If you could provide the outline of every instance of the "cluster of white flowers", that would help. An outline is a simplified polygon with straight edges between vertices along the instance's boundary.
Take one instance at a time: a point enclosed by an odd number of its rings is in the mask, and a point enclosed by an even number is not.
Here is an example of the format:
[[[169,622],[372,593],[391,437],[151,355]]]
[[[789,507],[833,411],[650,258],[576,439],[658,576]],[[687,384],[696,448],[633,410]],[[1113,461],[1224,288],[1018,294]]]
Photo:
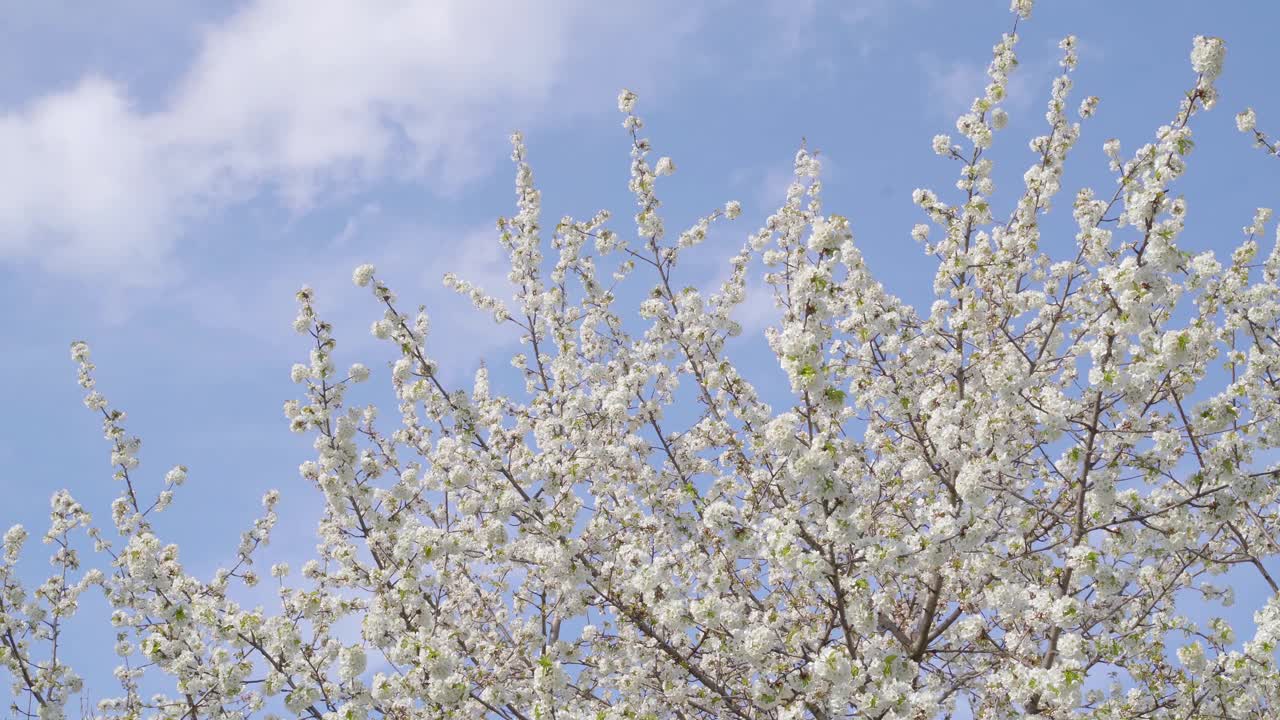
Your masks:
[[[1226,52],[1225,42],[1221,38],[1205,36],[1195,36],[1191,56],[1192,67],[1200,76],[1195,93],[1206,109],[1212,108],[1216,101],[1217,93],[1213,83],[1221,75]]]
[[[1236,119],[1237,128],[1241,132],[1250,132],[1256,130],[1257,119],[1255,111],[1251,108],[1246,108],[1246,110],[1237,114]]]
[[[676,169],[669,157],[652,164],[634,92],[617,97],[630,141],[634,228],[611,231],[607,211],[546,226],[522,136],[512,136],[517,214],[497,222],[498,240],[510,259],[511,306],[451,273],[444,282],[517,334],[524,347],[510,364],[524,384],[508,391],[482,366],[468,389],[450,386],[427,351],[430,321],[424,308],[406,312],[371,264],[352,272],[381,313],[370,330],[393,354],[387,375],[398,411],[388,432],[374,409],[345,403],[371,373],[363,363],[337,370],[332,326],[318,315],[313,289],[300,289],[294,329],[307,339],[307,357],[289,372],[301,395],[283,405],[290,430],[312,436],[315,454],[298,472],[324,499],[314,559],[268,566],[279,608],[240,604],[277,522],[278,492],[270,491],[227,565],[204,579],[190,573],[151,523],[188,478],[178,465],[155,487],[139,475],[139,443],[96,387],[88,345],[72,344],[86,406],[101,417],[119,490],[106,533],[66,491],[53,495],[49,532],[54,575],[29,590],[15,571],[28,534],[20,525],[5,532],[0,570],[0,662],[39,718],[59,718],[83,684],[59,649],[82,592],[100,587],[110,608],[120,694],[97,702],[98,717],[243,718],[280,709],[310,720],[385,718],[869,718],[907,720],[955,716],[961,702],[983,720],[1070,718],[1271,717],[1280,693],[1280,589],[1271,575],[1280,544],[1280,466],[1266,464],[1280,444],[1280,244],[1259,262],[1272,211],[1259,209],[1230,259],[1179,247],[1188,206],[1174,186],[1188,168],[1192,120],[1211,105],[1225,50],[1218,39],[1194,40],[1195,84],[1156,139],[1125,158],[1116,140],[1104,147],[1118,181],[1113,194],[1081,187],[1071,201],[1077,248],[1058,261],[1041,249],[1041,218],[1062,188],[1065,163],[1081,131],[1067,113],[1078,44],[1069,36],[1023,185],[998,217],[989,147],[1002,127],[1017,38],[1010,32],[995,46],[985,91],[932,150],[960,165],[953,202],[926,188],[912,193],[925,218],[910,233],[938,261],[933,305],[920,311],[889,294],[865,265],[849,218],[824,212],[819,153],[801,148],[783,204],[747,237],[715,293],[679,284],[682,254],[744,209],[729,201],[667,239],[656,180]],[[759,259],[781,316],[765,333],[793,398],[785,407],[771,408],[727,356],[753,261]],[[1254,569],[1276,594],[1257,610],[1254,629],[1187,616],[1177,599],[1190,593],[1229,604],[1233,593],[1207,582],[1229,565]],[[82,567],[77,535],[90,537],[100,569]],[[1079,119],[1095,116],[1097,97],[1079,103]],[[1031,16],[1031,0],[1014,0],[1018,22]],[[617,308],[619,297],[636,297],[640,315]],[[1236,123],[1257,133],[1249,110]]]
[[[1273,213],[1272,209],[1268,208],[1258,208],[1250,225],[1244,228],[1244,231],[1250,238],[1263,235],[1265,231],[1267,223],[1271,220]]]
[[[1226,50],[1224,41],[1220,38],[1204,36],[1195,36],[1193,43],[1193,49],[1191,55],[1192,69],[1210,80],[1214,79],[1221,74]]]
[[[1253,135],[1256,146],[1273,156],[1280,157],[1280,143],[1276,141],[1265,133],[1257,128],[1257,115],[1253,108],[1247,108],[1236,115],[1236,122],[1238,130],[1244,133]]]

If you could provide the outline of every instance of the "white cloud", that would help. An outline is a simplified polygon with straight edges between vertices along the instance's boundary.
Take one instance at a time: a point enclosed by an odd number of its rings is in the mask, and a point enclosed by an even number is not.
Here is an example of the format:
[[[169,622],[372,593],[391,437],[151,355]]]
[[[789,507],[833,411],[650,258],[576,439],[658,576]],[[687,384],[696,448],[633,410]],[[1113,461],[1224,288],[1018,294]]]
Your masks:
[[[371,201],[362,205],[360,209],[349,217],[341,231],[336,235],[330,243],[330,249],[339,249],[348,245],[354,240],[362,235],[363,231],[370,221],[376,219],[382,212],[380,205]]]
[[[946,62],[931,54],[925,54],[920,57],[920,64],[925,75],[927,96],[931,107],[950,122],[969,111],[974,99],[983,94],[989,81],[986,72],[987,63],[968,60]],[[1035,107],[1042,107],[1048,101],[1047,88],[1048,78],[1060,71],[1057,63],[1061,52],[1055,49],[1043,55],[1032,57],[1033,51],[1026,47],[1018,47],[1020,65],[1009,76],[1006,100],[1001,104],[1012,114],[1021,114]]]
[[[411,315],[424,303],[432,322],[428,350],[442,362],[442,372],[451,382],[468,379],[476,360],[494,351],[518,345],[518,334],[511,325],[497,326],[490,314],[472,308],[470,300],[443,287],[442,276],[447,269],[514,306],[508,275],[510,263],[492,224],[446,229],[371,211],[358,212],[353,242],[330,246],[322,255],[297,253],[269,265],[249,264],[232,274],[203,276],[170,294],[179,315],[212,332],[254,346],[297,350],[297,339],[290,327],[296,311],[295,291],[305,283],[315,290],[318,313],[334,326],[341,352],[372,366],[388,356],[388,345],[370,336],[369,324],[382,317],[383,309],[367,289],[353,286],[350,272],[358,265],[369,261],[377,267],[379,276],[398,294],[398,309]],[[379,238],[376,244],[354,241],[366,234]]]
[[[983,92],[987,79],[984,68],[976,63],[965,61],[959,61],[948,64],[944,63],[933,57],[927,57],[922,61],[928,84],[928,95],[935,99],[934,108],[948,119],[953,120],[960,115],[968,112],[974,98]]]
[[[758,206],[767,209],[770,213],[783,205],[790,185],[795,179],[794,170],[790,167],[778,165],[769,168],[763,172],[756,189],[755,198]]]
[[[791,163],[754,168],[739,168],[730,175],[730,182],[733,186],[743,188],[746,194],[741,200],[752,204],[766,216],[780,208],[785,201],[789,187],[796,180],[794,167]],[[826,183],[838,176],[839,165],[833,161],[832,157],[820,148],[810,148],[810,152],[816,152],[821,168],[819,179]]]
[[[772,49],[786,55],[812,50],[821,44],[821,32],[834,24],[838,29],[842,45],[841,50],[845,52],[851,47],[863,58],[867,57],[882,39],[883,30],[897,17],[905,12],[913,12],[927,4],[928,0],[852,0],[836,3],[819,0],[768,0],[764,7],[769,20],[772,36],[766,52]]]
[[[741,337],[745,340],[757,340],[762,338],[765,328],[778,325],[782,317],[782,311],[777,305],[774,288],[764,283],[761,270],[757,268],[752,271],[747,280],[744,301],[734,309],[732,316],[742,327]]]
[[[146,142],[155,125],[149,119],[134,113],[120,89],[102,78],[88,77],[71,91],[41,99],[20,113],[0,117],[0,235],[0,255],[22,259],[38,259],[49,267],[91,270],[115,270],[145,262],[149,254],[136,239],[146,238],[147,245],[161,245],[172,219],[173,189],[158,171],[154,149]],[[101,232],[111,236],[111,242],[94,242]]]
[[[270,189],[293,210],[304,210],[336,189],[348,190],[383,178],[421,179],[440,192],[451,192],[489,170],[483,159],[506,132],[552,109],[559,117],[587,103],[606,109],[621,76],[649,79],[673,43],[693,26],[688,13],[656,3],[622,13],[582,0],[547,3],[442,1],[427,3],[387,0],[313,3],[302,0],[256,0],[205,32],[200,49],[167,97],[146,112],[135,107],[128,88],[103,77],[87,76],[75,88],[38,98],[23,108],[0,116],[0,258],[67,273],[110,275],[124,285],[164,284],[157,276],[192,220]],[[654,35],[660,21],[676,32]]]

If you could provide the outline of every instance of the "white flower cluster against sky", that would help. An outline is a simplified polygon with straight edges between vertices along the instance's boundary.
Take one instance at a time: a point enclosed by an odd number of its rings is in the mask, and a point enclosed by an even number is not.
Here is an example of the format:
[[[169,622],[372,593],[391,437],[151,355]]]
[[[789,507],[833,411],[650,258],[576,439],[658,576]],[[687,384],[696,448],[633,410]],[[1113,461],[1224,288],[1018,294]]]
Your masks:
[[[67,344],[80,337],[93,344],[100,386],[130,415],[130,431],[144,437],[142,475],[156,480],[178,462],[191,467],[189,481],[157,529],[182,547],[188,569],[204,575],[228,560],[267,487],[281,488],[281,527],[268,556],[285,562],[310,555],[317,497],[296,472],[310,441],[290,433],[280,404],[294,393],[288,371],[307,351],[291,330],[296,288],[310,282],[339,342],[338,357],[369,364],[375,385],[386,377],[385,356],[367,331],[380,310],[350,282],[352,267],[370,261],[409,304],[426,303],[445,376],[469,378],[482,357],[508,349],[512,338],[440,284],[445,271],[497,291],[506,275],[493,221],[513,208],[510,131],[523,130],[549,219],[610,208],[625,219],[633,205],[627,187],[630,141],[616,114],[619,88],[635,90],[657,155],[670,155],[679,169],[666,183],[665,210],[674,228],[733,199],[742,202],[742,218],[719,225],[683,272],[683,283],[708,287],[727,273],[726,259],[782,200],[798,146],[821,151],[827,208],[847,216],[868,263],[892,293],[927,304],[934,267],[910,234],[922,217],[910,198],[915,187],[949,188],[956,168],[930,148],[982,90],[992,45],[1011,24],[1007,0],[802,0],[611,3],[436,0],[431,2],[266,0],[208,3],[125,0],[109,3],[3,1],[0,28],[0,395],[0,493],[4,523],[42,527],[52,491],[64,487],[103,518],[115,492],[99,421],[83,409]],[[1022,140],[1040,132],[1062,36],[1079,36],[1078,94],[1102,97],[1067,167],[1064,187],[1110,187],[1103,142],[1116,137],[1127,150],[1149,141],[1193,79],[1187,55],[1196,34],[1222,36],[1228,47],[1218,106],[1198,122],[1196,151],[1180,187],[1190,201],[1186,249],[1230,249],[1257,207],[1276,205],[1280,164],[1263,160],[1235,128],[1235,113],[1252,105],[1263,129],[1280,132],[1278,4],[1178,2],[1042,2],[1019,32],[1021,65],[1012,79],[1009,127],[996,141],[997,184],[1014,189],[1031,153]],[[740,320],[755,332],[768,320],[772,300],[759,283]],[[765,346],[747,339],[738,348],[744,368],[765,375],[772,360]],[[112,646],[111,629],[100,623],[83,631],[99,657]],[[1255,591],[1243,575],[1238,597]]]

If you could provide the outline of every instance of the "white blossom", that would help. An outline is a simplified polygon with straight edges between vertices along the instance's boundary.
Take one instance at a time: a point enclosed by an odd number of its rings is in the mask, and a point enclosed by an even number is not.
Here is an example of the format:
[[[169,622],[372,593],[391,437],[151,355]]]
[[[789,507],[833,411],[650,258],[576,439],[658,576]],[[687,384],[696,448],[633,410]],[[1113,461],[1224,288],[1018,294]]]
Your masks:
[[[1273,579],[1280,445],[1280,247],[1259,247],[1273,213],[1260,207],[1231,252],[1195,250],[1181,235],[1196,205],[1178,193],[1226,51],[1220,39],[1195,38],[1188,93],[1170,99],[1171,118],[1127,156],[1114,139],[1103,146],[1115,187],[1065,189],[1067,161],[1098,98],[1071,103],[1078,42],[1068,35],[1045,107],[1043,129],[1026,143],[1032,156],[996,193],[995,130],[1005,127],[1018,38],[1010,31],[993,47],[985,88],[932,149],[958,171],[945,189],[916,188],[911,198],[924,217],[909,232],[935,265],[931,297],[917,307],[891,294],[864,261],[857,220],[828,210],[818,152],[802,146],[780,207],[743,240],[714,286],[688,252],[743,209],[733,200],[669,233],[659,178],[676,168],[641,131],[634,93],[622,91],[634,226],[614,229],[608,211],[547,222],[523,135],[511,135],[516,209],[494,231],[509,271],[500,292],[449,272],[443,280],[521,346],[508,363],[468,365],[460,384],[425,307],[406,307],[369,264],[353,270],[354,284],[371,288],[370,331],[384,349],[386,400],[379,413],[365,363],[337,370],[337,338],[309,286],[297,291],[298,358],[284,422],[312,442],[294,483],[315,493],[315,529],[274,545],[282,493],[269,491],[217,568],[193,570],[156,517],[183,488],[187,466],[152,476],[127,417],[100,392],[88,344],[72,343],[77,382],[106,442],[114,493],[101,524],[66,490],[53,494],[43,539],[53,571],[43,580],[19,565],[28,532],[18,524],[6,531],[0,570],[0,653],[19,713],[55,718],[86,688],[63,648],[85,589],[102,590],[120,691],[96,701],[102,717],[299,717],[321,720],[424,717],[583,718],[942,718],[967,713],[984,718],[1272,717],[1279,692],[1280,590]],[[1245,604],[1214,577],[1233,567],[1272,589],[1248,623],[1186,612],[1182,597]],[[759,283],[777,311],[762,333],[777,366],[744,370],[734,348]],[[1068,198],[1067,234],[1044,216]],[[1014,1],[1015,25],[1031,17],[1031,1]],[[1255,130],[1249,110],[1236,125]]]
[[[1226,50],[1225,44],[1221,38],[1205,36],[1195,36],[1191,58],[1193,70],[1209,79],[1215,78],[1221,73]]]
[[[617,103],[619,112],[629,114],[633,111],[637,97],[632,91],[623,89],[619,94]]]
[[[360,287],[368,286],[372,279],[375,273],[375,266],[371,264],[364,264],[357,267],[353,272],[353,280],[354,284]]]
[[[348,374],[352,381],[358,383],[362,383],[368,380],[370,376],[370,371],[368,367],[360,363],[354,363],[349,369]]]
[[[1247,133],[1252,131],[1256,128],[1257,120],[1256,114],[1253,108],[1245,108],[1247,109],[1237,114],[1236,119],[1236,124],[1239,131]]]

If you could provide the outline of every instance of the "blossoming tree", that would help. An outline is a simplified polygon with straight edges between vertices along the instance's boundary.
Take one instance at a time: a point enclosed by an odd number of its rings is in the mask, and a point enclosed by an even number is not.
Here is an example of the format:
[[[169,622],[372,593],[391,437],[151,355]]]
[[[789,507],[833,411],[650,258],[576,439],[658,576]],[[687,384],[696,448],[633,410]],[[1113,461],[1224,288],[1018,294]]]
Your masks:
[[[733,201],[669,240],[660,211],[657,179],[675,169],[668,157],[652,162],[631,92],[618,98],[632,142],[631,187],[638,205],[634,232],[610,230],[607,211],[545,227],[521,136],[513,136],[518,212],[497,224],[511,262],[512,304],[456,278],[445,279],[529,346],[511,361],[524,392],[495,394],[483,368],[469,390],[447,386],[429,352],[427,315],[407,312],[370,265],[354,270],[383,313],[371,330],[394,350],[395,429],[385,429],[374,408],[345,405],[348,390],[371,375],[362,364],[338,372],[331,329],[303,288],[295,327],[310,343],[310,359],[292,372],[303,396],[284,405],[292,431],[314,435],[317,457],[300,471],[325,497],[318,555],[296,575],[276,564],[280,604],[274,611],[241,607],[235,587],[257,583],[253,560],[273,529],[276,492],[240,545],[236,563],[205,580],[191,575],[150,524],[185,478],[185,467],[168,472],[158,493],[138,478],[138,443],[95,386],[88,346],[72,345],[88,407],[101,414],[121,489],[107,530],[64,490],[52,500],[53,576],[29,590],[14,567],[27,532],[9,529],[0,566],[0,656],[28,713],[56,719],[82,682],[58,652],[67,620],[91,587],[105,593],[117,632],[119,696],[96,704],[101,717],[223,718],[275,712],[306,718],[885,718],[1266,718],[1280,713],[1280,594],[1269,566],[1280,554],[1280,468],[1264,465],[1280,440],[1280,250],[1261,260],[1258,242],[1271,215],[1261,209],[1228,261],[1178,249],[1186,208],[1172,186],[1186,168],[1195,116],[1212,107],[1225,49],[1220,39],[1196,37],[1191,58],[1195,78],[1168,125],[1128,157],[1108,141],[1115,191],[1078,190],[1071,202],[1077,230],[1074,256],[1052,259],[1039,250],[1041,227],[1080,129],[1068,108],[1076,41],[1068,36],[1033,163],[1008,217],[995,215],[989,149],[1000,128],[1017,33],[996,44],[985,93],[956,124],[963,142],[939,135],[933,149],[960,165],[957,198],[917,189],[914,199],[929,220],[912,231],[938,263],[934,305],[920,312],[887,293],[867,271],[845,217],[823,213],[817,157],[802,149],[783,205],[731,260],[731,274],[714,294],[678,286],[680,254],[741,210]],[[790,383],[791,406],[774,410],[724,356],[754,257],[762,258],[782,316],[766,337]],[[1247,629],[1189,619],[1176,597],[1231,598],[1206,580],[1236,565],[1257,572],[1273,592]],[[638,319],[616,303],[622,286],[647,288]],[[95,544],[98,569],[83,567],[73,539],[85,532]],[[1274,153],[1249,109],[1237,124]],[[1087,97],[1076,114],[1089,118],[1098,99]]]

